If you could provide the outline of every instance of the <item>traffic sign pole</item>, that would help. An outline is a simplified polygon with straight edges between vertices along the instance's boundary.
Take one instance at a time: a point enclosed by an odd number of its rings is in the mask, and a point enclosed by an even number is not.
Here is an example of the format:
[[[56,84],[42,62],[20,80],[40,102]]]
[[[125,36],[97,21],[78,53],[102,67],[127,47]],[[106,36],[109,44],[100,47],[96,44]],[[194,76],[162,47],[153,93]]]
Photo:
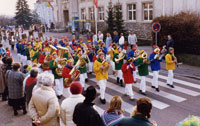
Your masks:
[[[157,32],[155,32],[155,43],[157,46]]]

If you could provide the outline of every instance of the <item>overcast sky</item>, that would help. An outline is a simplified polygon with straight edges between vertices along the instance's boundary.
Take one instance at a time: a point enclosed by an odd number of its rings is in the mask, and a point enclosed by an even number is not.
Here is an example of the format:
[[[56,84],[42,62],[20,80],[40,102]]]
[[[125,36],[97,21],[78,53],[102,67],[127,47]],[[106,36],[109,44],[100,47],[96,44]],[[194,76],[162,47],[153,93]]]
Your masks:
[[[15,15],[16,7],[16,2],[19,0],[0,0],[0,15],[7,15],[14,16]],[[36,0],[27,0],[30,8],[31,9],[35,8],[34,7],[34,2],[35,4]]]

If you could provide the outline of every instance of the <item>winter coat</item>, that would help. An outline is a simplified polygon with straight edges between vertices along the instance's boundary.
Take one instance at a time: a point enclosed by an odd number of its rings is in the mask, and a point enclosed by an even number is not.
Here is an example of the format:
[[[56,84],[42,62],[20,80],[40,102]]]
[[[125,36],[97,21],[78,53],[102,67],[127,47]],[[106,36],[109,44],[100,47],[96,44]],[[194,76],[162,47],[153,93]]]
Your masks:
[[[26,100],[26,101],[28,105],[32,96],[32,91],[37,82],[37,78],[33,78],[29,76],[26,80],[25,84],[26,82],[25,86]]]
[[[174,40],[170,39],[172,40],[168,40],[166,46],[167,44],[167,49],[171,48],[170,47],[174,48]]]
[[[113,40],[114,43],[118,43],[119,41],[119,36],[118,35],[114,35]]]
[[[103,125],[100,115],[98,113],[93,107],[94,104],[91,103],[86,101],[86,100],[82,103],[80,103],[76,105],[73,115],[73,119],[74,123],[78,126],[103,126]]]
[[[124,83],[127,84],[133,84],[134,82],[133,71],[137,70],[136,69],[133,63],[131,63],[131,64],[133,68],[130,67],[127,69],[128,64],[126,63],[122,65],[122,70],[124,79]]]
[[[138,71],[140,76],[145,76],[149,75],[148,64],[144,63],[143,62],[143,58],[138,58],[137,61]]]
[[[93,67],[93,71],[95,72],[96,76],[96,80],[98,81],[106,79],[108,79],[108,72],[105,72],[103,73],[100,67],[101,67],[102,63],[103,62],[99,59],[95,61]]]
[[[172,57],[172,55],[171,54],[167,54],[165,57],[166,63],[166,69],[169,70],[174,70],[175,68],[175,62],[173,62]]]
[[[139,114],[134,115],[133,117],[129,118],[124,118],[119,122],[118,126],[153,126],[148,119],[143,117]]]
[[[125,38],[123,37],[125,36],[121,36],[119,40],[119,45],[124,45]]]
[[[60,112],[59,103],[54,90],[53,89],[53,88],[45,86],[42,86],[42,87],[35,90],[33,90],[32,97],[29,104],[29,111],[30,115],[33,120],[36,119],[40,118],[40,126],[60,126],[59,121],[59,116]]]
[[[157,53],[151,53],[149,59],[151,63],[150,66],[151,64],[151,70],[154,71],[159,71],[161,69],[160,62],[162,62],[162,59],[157,60],[157,59],[154,58],[156,54]]]
[[[7,84],[8,84],[9,98],[12,99],[19,99],[24,97],[23,82],[23,81],[25,77],[25,75],[21,72],[16,71],[12,70],[8,70],[6,74]]]
[[[6,71],[6,69],[7,65],[2,63],[0,65],[0,93],[3,93],[5,89],[5,88],[7,85],[7,83],[5,82],[7,82],[5,77],[7,69]]]
[[[84,101],[85,97],[83,95],[79,94],[75,95],[72,95],[67,98],[64,100],[63,101],[61,105],[61,113],[60,118],[61,116],[61,120],[65,125],[66,126],[76,126],[73,121],[72,118],[73,120],[73,115],[75,107],[78,103],[82,103]]]

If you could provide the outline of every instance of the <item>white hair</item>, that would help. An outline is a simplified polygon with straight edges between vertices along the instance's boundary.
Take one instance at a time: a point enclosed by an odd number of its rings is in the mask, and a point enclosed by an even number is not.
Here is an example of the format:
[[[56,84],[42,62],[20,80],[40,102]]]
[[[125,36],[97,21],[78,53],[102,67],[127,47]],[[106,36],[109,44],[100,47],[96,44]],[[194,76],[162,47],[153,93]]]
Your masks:
[[[45,73],[40,74],[38,77],[38,85],[51,86],[54,82],[54,75],[53,74],[44,72]]]

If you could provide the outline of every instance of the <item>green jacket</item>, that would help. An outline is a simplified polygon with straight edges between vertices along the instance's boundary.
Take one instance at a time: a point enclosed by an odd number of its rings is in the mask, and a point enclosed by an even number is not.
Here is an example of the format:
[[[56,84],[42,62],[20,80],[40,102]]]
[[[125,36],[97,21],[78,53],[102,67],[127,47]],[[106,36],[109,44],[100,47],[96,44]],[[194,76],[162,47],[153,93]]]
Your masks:
[[[51,69],[53,74],[55,78],[55,79],[59,79],[63,77],[58,75],[56,73],[56,68],[58,68],[56,61],[54,65],[54,60],[51,60],[49,64],[50,68]]]
[[[149,75],[148,66],[148,64],[143,63],[143,58],[138,58],[137,61],[138,71],[140,76],[145,76]]]
[[[116,63],[116,61],[114,60],[119,58],[119,54],[115,53],[114,52],[113,62],[115,62],[115,70],[121,70],[124,60],[123,59],[118,62],[120,63]],[[124,58],[126,58],[125,56]]]
[[[133,117],[129,118],[124,118],[119,122],[118,126],[153,126],[148,119],[143,117],[139,114],[134,115]]]
[[[26,48],[25,51],[26,57],[27,55],[27,60],[30,60],[30,55],[29,48]]]
[[[81,68],[79,68],[80,74],[87,73],[87,69],[85,64],[85,67]],[[76,65],[77,61],[78,63],[79,58],[80,57],[76,56],[74,58],[74,65]],[[85,58],[85,60],[86,60],[86,59]]]
[[[64,53],[63,55],[63,59],[64,58],[68,59],[69,57],[68,58],[68,53]]]
[[[32,58],[32,60],[33,62],[36,58],[38,62],[39,56],[39,52],[36,52]]]

